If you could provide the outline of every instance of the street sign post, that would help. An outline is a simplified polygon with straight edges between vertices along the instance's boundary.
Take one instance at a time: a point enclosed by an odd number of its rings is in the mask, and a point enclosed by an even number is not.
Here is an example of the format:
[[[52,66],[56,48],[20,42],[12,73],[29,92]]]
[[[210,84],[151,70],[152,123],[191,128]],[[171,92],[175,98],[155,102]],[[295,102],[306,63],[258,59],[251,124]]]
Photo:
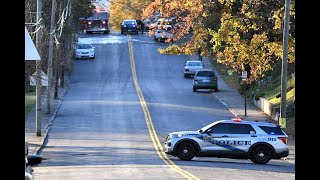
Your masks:
[[[247,116],[247,110],[246,103],[246,99],[247,93],[246,95],[247,91],[247,82],[246,84],[247,78],[247,71],[242,71],[242,76],[241,74],[242,80],[245,84],[244,96],[245,104],[245,116]]]

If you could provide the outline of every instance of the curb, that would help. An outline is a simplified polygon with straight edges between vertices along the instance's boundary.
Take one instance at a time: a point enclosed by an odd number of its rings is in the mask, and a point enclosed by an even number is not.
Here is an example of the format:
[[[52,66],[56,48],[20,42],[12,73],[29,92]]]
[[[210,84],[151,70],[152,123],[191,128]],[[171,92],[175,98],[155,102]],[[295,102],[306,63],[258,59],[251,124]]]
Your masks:
[[[69,87],[69,82],[70,84],[69,79],[66,84],[67,84],[66,88],[63,91],[60,97],[59,98],[58,104],[55,106],[55,110],[48,122],[43,133],[44,133],[43,137],[41,139],[41,145],[40,147],[36,147],[34,151],[33,150],[33,155],[39,155],[40,150],[44,147],[44,143],[46,140],[48,136],[48,134],[50,130],[51,124],[52,126],[52,121],[53,121],[58,111],[63,99],[66,92]]]
[[[228,109],[235,117],[239,117],[239,115],[233,111],[234,110],[230,108],[227,104],[227,103],[224,102],[220,97],[215,94],[214,95],[224,106],[228,108]]]

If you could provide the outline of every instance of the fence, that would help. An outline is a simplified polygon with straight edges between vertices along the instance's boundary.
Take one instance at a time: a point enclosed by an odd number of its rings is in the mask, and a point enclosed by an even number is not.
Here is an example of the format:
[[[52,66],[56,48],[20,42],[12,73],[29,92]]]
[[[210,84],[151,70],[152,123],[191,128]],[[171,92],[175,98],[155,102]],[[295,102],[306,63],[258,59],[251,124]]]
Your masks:
[[[279,95],[280,95],[281,91],[281,76],[279,76],[277,77],[269,83],[265,85],[260,87],[260,92],[263,92],[266,99],[271,99]],[[287,90],[290,90],[295,87],[295,72],[296,71],[292,70],[288,72],[287,79]]]

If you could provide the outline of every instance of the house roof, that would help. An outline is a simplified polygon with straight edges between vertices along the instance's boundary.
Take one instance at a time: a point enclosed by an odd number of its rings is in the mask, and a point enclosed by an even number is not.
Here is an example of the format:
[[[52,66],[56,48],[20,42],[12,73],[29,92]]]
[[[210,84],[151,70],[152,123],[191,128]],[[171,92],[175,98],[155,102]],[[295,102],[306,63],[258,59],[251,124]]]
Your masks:
[[[25,60],[41,60],[40,56],[34,44],[28,31],[27,30],[26,26],[25,28]]]

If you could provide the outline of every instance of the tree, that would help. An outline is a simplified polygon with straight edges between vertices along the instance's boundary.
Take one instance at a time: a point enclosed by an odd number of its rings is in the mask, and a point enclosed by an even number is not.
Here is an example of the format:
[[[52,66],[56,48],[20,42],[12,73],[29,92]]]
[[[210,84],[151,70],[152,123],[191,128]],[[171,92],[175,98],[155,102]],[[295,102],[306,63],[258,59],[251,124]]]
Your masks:
[[[110,24],[113,30],[120,30],[120,22],[121,24],[123,20],[128,19],[141,19],[141,15],[142,11],[152,0],[112,0],[114,1],[109,1],[110,3]]]
[[[177,46],[176,44],[165,49],[159,49],[159,53],[169,53],[174,50],[175,52],[187,54],[193,54],[197,52],[200,47],[202,55],[209,55],[213,53],[215,55],[217,62],[221,63],[233,68],[239,72],[243,70],[246,63],[251,67],[251,76],[249,81],[253,81],[264,75],[264,72],[272,69],[272,65],[281,59],[282,55],[282,28],[284,12],[284,0],[187,0],[176,0],[166,1],[156,0],[148,5],[144,10],[142,15],[144,18],[151,17],[153,13],[159,10],[159,7],[163,7],[162,12],[162,16],[167,17],[177,16],[177,23],[172,31],[175,36],[175,41],[181,40],[182,38],[189,37],[186,42]],[[290,26],[289,51],[289,63],[294,63],[295,59],[294,49],[295,47],[295,1],[292,0]],[[149,33],[151,36],[154,32]]]
[[[65,48],[69,49],[63,52],[63,57],[70,57],[70,48],[73,41],[72,37],[74,33],[78,31],[79,27],[79,18],[88,16],[92,11],[91,0],[55,0],[59,6],[59,11],[55,14],[57,21],[53,23],[57,24],[56,25],[54,31],[55,35],[54,40],[56,45],[59,42],[64,42]],[[40,22],[42,26],[41,35],[41,43],[38,50],[41,58],[46,60],[48,57],[49,35],[49,31],[51,15],[51,7],[52,1],[51,0],[47,1],[42,1],[42,21]],[[25,17],[26,27],[30,33],[31,37],[35,42],[35,26],[31,23],[36,23],[36,6],[37,0],[25,0]],[[35,70],[35,64],[31,62],[26,62],[25,70],[26,82],[26,87],[29,82],[28,78]],[[60,66],[64,66],[61,69],[67,70],[70,65],[71,61],[60,61],[59,66],[54,67],[60,68]],[[47,72],[47,61],[41,61],[42,72]],[[53,62],[57,62],[57,56],[54,56]],[[58,48],[54,48],[54,53],[58,53],[56,52]],[[55,69],[52,70],[55,71]]]

